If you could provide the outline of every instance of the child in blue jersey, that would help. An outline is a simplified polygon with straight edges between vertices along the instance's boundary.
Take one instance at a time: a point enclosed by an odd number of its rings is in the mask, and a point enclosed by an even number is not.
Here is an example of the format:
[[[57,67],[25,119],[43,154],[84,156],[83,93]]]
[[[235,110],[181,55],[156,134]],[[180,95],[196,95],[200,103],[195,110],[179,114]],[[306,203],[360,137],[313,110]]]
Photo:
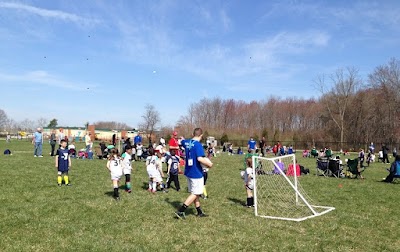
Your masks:
[[[125,151],[122,155],[122,162],[123,172],[125,176],[125,191],[129,193],[131,193],[131,176],[132,168],[131,164],[132,158],[132,148],[129,144],[125,147]]]
[[[63,177],[64,175],[64,179],[65,185],[69,186],[69,180],[68,173],[69,169],[71,166],[71,161],[67,147],[67,143],[65,140],[61,140],[60,143],[60,147],[57,151],[55,159],[55,167],[56,167],[58,171],[58,175],[57,180],[58,186],[61,186],[62,184]]]
[[[168,176],[167,183],[167,188],[170,188],[171,182],[174,181],[174,184],[177,191],[180,191],[179,175],[179,170],[180,160],[179,156],[176,155],[176,152],[173,148],[170,153],[171,155],[168,160],[168,167],[167,172]]]
[[[111,155],[110,153],[109,159],[107,163],[107,168],[110,172],[113,185],[113,197],[117,200],[119,200],[119,190],[118,192],[119,186],[119,181],[123,174],[123,169],[121,164],[121,160],[117,149],[116,150],[115,148],[111,150]]]

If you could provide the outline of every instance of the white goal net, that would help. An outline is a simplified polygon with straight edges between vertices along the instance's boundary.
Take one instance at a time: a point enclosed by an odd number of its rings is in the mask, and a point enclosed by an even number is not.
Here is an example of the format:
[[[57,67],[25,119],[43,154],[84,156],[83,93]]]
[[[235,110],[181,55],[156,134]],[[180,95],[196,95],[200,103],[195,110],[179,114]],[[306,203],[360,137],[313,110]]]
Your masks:
[[[253,168],[255,215],[261,217],[286,220],[301,221],[324,214],[335,209],[334,207],[319,206],[315,204],[302,188],[299,182],[300,169],[295,160],[295,154],[271,158],[267,158],[252,156]]]

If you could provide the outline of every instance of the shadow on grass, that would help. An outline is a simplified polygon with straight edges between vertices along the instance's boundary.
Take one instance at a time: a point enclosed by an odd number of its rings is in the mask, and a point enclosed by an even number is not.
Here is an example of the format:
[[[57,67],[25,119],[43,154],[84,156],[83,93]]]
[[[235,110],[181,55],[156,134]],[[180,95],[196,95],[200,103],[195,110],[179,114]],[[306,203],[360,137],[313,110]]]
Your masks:
[[[182,204],[182,202],[178,201],[171,201],[169,200],[171,199],[167,198],[166,197],[165,202],[171,205],[175,210],[176,211]],[[186,215],[195,215],[196,213],[195,208],[193,208],[189,206],[186,210],[186,212],[185,210]]]
[[[106,192],[103,194],[113,198],[114,196],[114,192],[112,191],[107,191],[109,192]]]
[[[141,188],[145,190],[146,190],[150,187],[149,186],[148,182],[143,182],[142,187]]]
[[[239,205],[243,206],[247,203],[245,201],[234,198],[229,198],[231,197],[227,198],[229,200],[234,203]]]

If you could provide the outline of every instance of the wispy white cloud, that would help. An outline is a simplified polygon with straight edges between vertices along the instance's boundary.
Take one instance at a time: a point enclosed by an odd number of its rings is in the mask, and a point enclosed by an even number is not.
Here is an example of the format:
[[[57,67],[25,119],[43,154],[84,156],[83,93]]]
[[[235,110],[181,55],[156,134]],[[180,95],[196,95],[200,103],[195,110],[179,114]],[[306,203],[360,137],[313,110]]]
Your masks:
[[[231,30],[232,22],[226,11],[223,8],[220,12],[220,17],[224,31],[226,32]]]
[[[86,83],[81,81],[70,81],[58,76],[50,74],[46,71],[40,70],[33,70],[35,71],[30,71],[22,73],[15,74],[11,73],[0,72],[0,81],[4,83],[17,83],[26,86],[38,85],[42,85],[50,87],[55,87],[64,89],[68,90],[81,91],[89,89],[93,89],[97,86],[90,83]]]
[[[97,19],[83,17],[75,14],[57,10],[51,10],[37,7],[20,3],[14,2],[0,2],[0,8],[9,9],[13,9],[19,11],[23,11],[40,16],[46,18],[52,18],[75,23],[81,25],[94,25],[102,22]]]

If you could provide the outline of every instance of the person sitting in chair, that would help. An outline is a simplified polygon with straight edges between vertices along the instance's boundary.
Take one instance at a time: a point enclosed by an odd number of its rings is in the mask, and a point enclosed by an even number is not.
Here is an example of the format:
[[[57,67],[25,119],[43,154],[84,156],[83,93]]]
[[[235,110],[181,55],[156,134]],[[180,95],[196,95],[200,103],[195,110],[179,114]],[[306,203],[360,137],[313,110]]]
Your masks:
[[[400,178],[400,155],[396,155],[395,160],[391,165],[389,169],[388,168],[389,174],[387,177],[383,179],[383,182],[391,183],[395,177],[396,177]]]
[[[68,151],[69,155],[73,158],[76,158],[76,150],[75,143],[73,140],[68,146]]]

